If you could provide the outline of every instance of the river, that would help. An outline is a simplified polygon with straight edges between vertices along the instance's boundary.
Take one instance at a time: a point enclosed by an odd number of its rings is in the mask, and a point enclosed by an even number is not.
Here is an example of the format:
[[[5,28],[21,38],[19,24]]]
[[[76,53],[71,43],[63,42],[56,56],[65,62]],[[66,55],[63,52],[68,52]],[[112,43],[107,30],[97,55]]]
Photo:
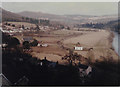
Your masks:
[[[113,46],[115,50],[118,54],[120,57],[120,49],[119,45],[120,41],[120,34],[119,34],[116,32],[114,32],[114,33]]]

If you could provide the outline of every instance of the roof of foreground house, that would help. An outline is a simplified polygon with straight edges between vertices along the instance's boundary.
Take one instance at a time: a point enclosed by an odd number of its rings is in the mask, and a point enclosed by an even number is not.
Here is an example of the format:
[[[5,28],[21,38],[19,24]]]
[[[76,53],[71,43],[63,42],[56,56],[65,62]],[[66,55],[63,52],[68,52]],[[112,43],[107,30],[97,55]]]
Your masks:
[[[11,82],[6,78],[4,74],[1,73],[0,76],[0,86],[6,86],[11,85]]]

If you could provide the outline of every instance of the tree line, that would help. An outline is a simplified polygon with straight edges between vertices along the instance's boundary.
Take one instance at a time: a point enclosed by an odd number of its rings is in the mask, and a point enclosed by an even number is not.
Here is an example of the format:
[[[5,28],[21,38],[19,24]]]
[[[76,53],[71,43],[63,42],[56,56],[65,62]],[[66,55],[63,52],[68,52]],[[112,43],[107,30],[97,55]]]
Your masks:
[[[13,22],[27,22],[35,24],[48,25],[50,24],[50,20],[42,19],[38,19],[26,17],[22,17],[20,18],[16,19],[18,18],[2,18],[2,22],[6,21],[10,22],[8,21]]]

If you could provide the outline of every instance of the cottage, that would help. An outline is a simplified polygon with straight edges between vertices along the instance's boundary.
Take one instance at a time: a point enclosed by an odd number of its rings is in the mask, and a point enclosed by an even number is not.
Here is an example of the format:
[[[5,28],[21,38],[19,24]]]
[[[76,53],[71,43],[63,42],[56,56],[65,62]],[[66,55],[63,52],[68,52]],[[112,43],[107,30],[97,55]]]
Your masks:
[[[92,67],[90,66],[84,65],[79,63],[78,67],[79,67],[80,78],[81,77],[88,76],[92,71]]]
[[[42,44],[42,47],[47,47],[49,45],[47,44]]]
[[[39,42],[37,46],[41,46],[41,44]]]

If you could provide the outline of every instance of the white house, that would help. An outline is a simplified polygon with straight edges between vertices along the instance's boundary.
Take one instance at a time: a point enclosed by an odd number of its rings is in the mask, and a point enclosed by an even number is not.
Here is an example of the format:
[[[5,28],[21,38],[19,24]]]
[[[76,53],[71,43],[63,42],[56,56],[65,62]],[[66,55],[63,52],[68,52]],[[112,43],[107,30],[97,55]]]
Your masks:
[[[41,44],[39,42],[37,46],[41,46]]]
[[[47,44],[42,44],[42,47],[47,47],[49,45]]]
[[[75,46],[74,49],[77,50],[83,50],[83,47],[79,47]]]
[[[0,47],[6,47],[8,45],[6,44],[0,44]]]

